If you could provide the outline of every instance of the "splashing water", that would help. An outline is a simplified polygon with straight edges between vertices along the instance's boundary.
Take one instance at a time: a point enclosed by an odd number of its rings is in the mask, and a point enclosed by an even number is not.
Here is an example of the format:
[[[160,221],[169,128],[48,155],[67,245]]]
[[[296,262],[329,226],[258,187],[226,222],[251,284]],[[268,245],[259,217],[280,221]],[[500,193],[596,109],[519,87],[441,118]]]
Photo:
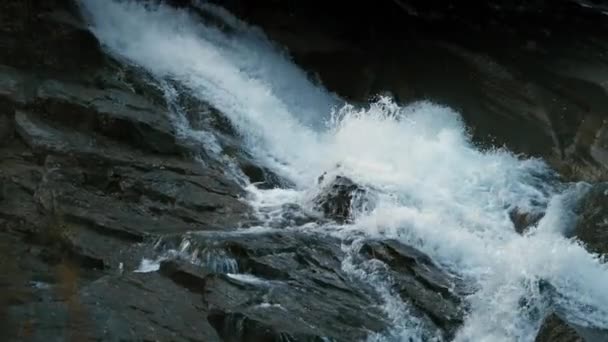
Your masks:
[[[80,0],[83,10],[92,25],[93,31],[110,52],[144,68],[156,76],[181,83],[195,96],[220,110],[242,135],[245,147],[261,162],[296,185],[294,189],[260,190],[250,186],[253,206],[257,208],[292,203],[310,205],[310,199],[319,189],[316,178],[324,172],[344,175],[377,193],[373,210],[360,214],[352,224],[322,228],[344,236],[360,235],[398,239],[425,252],[444,268],[468,280],[478,290],[467,299],[472,310],[455,339],[459,341],[531,341],[550,305],[558,306],[571,321],[584,326],[608,328],[608,267],[578,244],[564,237],[563,233],[572,223],[571,202],[586,191],[585,185],[568,186],[554,182],[552,173],[541,160],[520,158],[502,149],[482,151],[472,144],[460,116],[450,108],[427,102],[420,102],[402,107],[385,98],[364,108],[342,105],[338,98],[315,84],[257,29],[250,27],[219,8],[200,2],[200,8],[222,19],[230,29],[224,31],[184,11],[157,4],[143,5],[139,2],[110,0]],[[545,216],[529,234],[516,234],[508,213],[515,209],[531,212],[545,212]],[[401,318],[406,311],[387,296],[387,310]],[[424,332],[409,331],[391,336],[423,336]],[[550,284],[552,293],[549,302],[545,284]],[[400,324],[402,330],[419,328]]]

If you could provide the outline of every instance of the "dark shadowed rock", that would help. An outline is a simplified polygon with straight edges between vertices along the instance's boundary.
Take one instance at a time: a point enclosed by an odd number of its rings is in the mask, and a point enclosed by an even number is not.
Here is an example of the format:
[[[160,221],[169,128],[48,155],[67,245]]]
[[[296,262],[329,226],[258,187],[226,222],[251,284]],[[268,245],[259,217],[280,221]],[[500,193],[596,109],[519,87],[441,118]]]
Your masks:
[[[0,314],[3,324],[0,339],[41,341],[154,339],[182,341],[220,341],[213,327],[206,323],[207,313],[200,295],[193,295],[187,287],[158,274],[134,275],[125,279],[114,275],[134,271],[144,257],[154,257],[151,242],[168,233],[215,229],[230,230],[238,227],[247,217],[250,208],[239,198],[244,191],[211,160],[203,164],[190,157],[206,154],[199,146],[189,144],[177,133],[164,97],[141,71],[122,66],[104,55],[97,41],[79,20],[72,1],[52,0],[48,2],[12,1],[0,5],[0,181],[0,226],[4,242],[18,243],[20,248],[12,248],[15,254],[2,253],[10,263],[0,265],[8,280],[1,279]],[[63,267],[64,260],[73,266]]]
[[[362,210],[368,203],[368,190],[355,183],[347,177],[337,176],[332,180],[326,180],[321,175],[320,182],[328,182],[321,190],[320,194],[313,199],[314,208],[323,213],[327,218],[335,220],[341,223],[350,222],[352,219],[353,210]]]
[[[536,225],[542,218],[544,214],[542,213],[533,213],[522,211],[516,208],[509,212],[509,215],[512,222],[516,231],[521,234],[527,232],[530,227]]]
[[[132,166],[147,169],[167,169],[183,174],[195,174],[204,172],[202,165],[191,160],[186,160],[179,156],[162,156],[146,152],[128,145],[122,144],[109,138],[92,133],[79,132],[61,125],[43,120],[31,112],[16,111],[15,120],[16,131],[21,139],[38,155],[44,155],[50,153],[73,156],[78,155],[79,159],[89,165],[103,165]]]
[[[216,330],[221,337],[223,341],[238,342],[245,342],[282,341],[286,340],[291,341],[309,341],[311,342],[322,341],[325,339],[319,336],[312,331],[293,331],[292,327],[288,325],[283,325],[282,329],[278,329],[261,321],[252,318],[240,313],[236,313],[220,311],[212,311],[208,317],[208,321]]]
[[[209,321],[224,339],[244,342],[248,336],[272,336],[271,341],[285,335],[297,341],[313,341],[324,337],[340,341],[359,340],[368,333],[383,331],[384,322],[375,306],[380,304],[378,294],[373,288],[379,284],[367,283],[344,271],[342,260],[347,256],[336,239],[293,232],[251,233],[230,233],[207,232],[164,238],[156,245],[160,251],[179,251],[175,258],[161,264],[160,272],[193,292],[202,293],[211,306]],[[465,293],[463,284],[437,267],[426,255],[417,250],[394,241],[369,241],[364,243],[354,261],[356,265],[374,261],[382,261],[386,268],[384,280],[393,279],[392,287],[411,308],[411,312],[429,328],[451,337],[462,323],[465,312],[462,297]],[[246,325],[247,335],[239,327]]]
[[[578,204],[577,212],[579,216],[577,225],[572,233],[576,238],[583,242],[588,250],[594,253],[604,254],[608,254],[608,184],[604,183],[594,185]]]
[[[343,249],[344,241],[288,231],[252,234],[231,231],[248,223],[250,208],[239,199],[244,193],[198,140],[178,134],[170,113],[177,108],[194,131],[213,131],[223,150],[250,180],[266,188],[290,185],[243,153],[237,132],[221,113],[175,87],[177,97],[173,104],[142,70],[119,62],[106,55],[81,20],[76,2],[69,0],[5,0],[0,5],[0,255],[0,331],[17,341],[155,340],[186,341],[356,341],[389,328],[376,287],[344,271],[345,257],[352,256],[356,265],[374,264],[390,282],[390,287],[425,325],[449,339],[460,325],[467,310],[462,301],[467,289],[418,250],[393,241],[368,241],[353,255]],[[572,1],[536,2],[475,1],[475,6],[413,0],[386,1],[369,6],[287,1],[223,1],[251,23],[261,25],[271,38],[289,49],[293,59],[333,91],[360,103],[387,89],[403,102],[425,98],[460,109],[477,143],[509,146],[513,151],[544,157],[569,179],[607,179],[608,151],[605,24],[597,19],[604,8],[595,3],[585,9]],[[352,220],[353,212],[369,205],[369,190],[343,177],[322,181],[326,185],[313,204],[328,218],[345,224]],[[604,185],[593,188],[580,207],[581,218],[574,234],[593,252],[607,253]],[[537,341],[580,341],[578,335],[556,316],[549,317]],[[295,205],[286,205],[276,225],[278,229],[314,221]],[[131,273],[143,258],[166,258],[158,273]],[[518,231],[525,231],[538,217],[516,210],[510,215]],[[232,28],[210,11],[198,11],[201,17],[227,32]],[[180,6],[191,6],[191,1],[171,1]],[[204,164],[193,161],[190,155],[200,156]]]
[[[571,327],[567,323],[562,320],[555,314],[551,314],[544,320],[542,325],[534,342],[584,342],[584,339]]]
[[[80,256],[96,261],[99,265],[114,268],[122,262],[131,267],[144,252],[130,246],[148,239],[171,233],[213,229],[234,229],[245,219],[248,211],[247,206],[237,198],[238,190],[235,185],[209,170],[192,167],[198,174],[186,175],[167,170],[120,167],[105,163],[88,165],[85,158],[50,156],[46,158],[44,179],[38,186],[34,195],[38,205],[48,213],[60,220],[54,224],[61,238],[73,252]]]
[[[130,92],[114,89],[98,89],[85,87],[77,84],[59,82],[52,80],[44,82],[38,86],[36,98],[32,109],[54,122],[58,122],[77,130],[92,130],[119,141],[124,141],[138,147],[161,153],[174,153],[180,151],[176,139],[175,129],[167,111],[163,111],[142,97]]]
[[[120,276],[106,276],[85,287],[76,298],[82,307],[82,317],[89,320],[90,331],[83,331],[98,339],[105,340],[160,340],[183,341],[222,341],[207,321],[206,309],[203,298],[199,294],[184,290],[173,282],[156,273],[122,275]]]
[[[170,259],[162,262],[159,266],[159,272],[165,276],[173,280],[177,284],[196,293],[201,293],[201,292],[205,285],[205,279],[208,275],[213,273],[213,271],[201,265],[194,264],[187,261],[176,259]]]
[[[96,38],[82,23],[75,2],[68,0],[54,0],[42,2],[26,0],[6,0],[0,6],[0,50],[0,59],[2,63],[25,69],[34,69],[45,72],[56,72],[81,73],[101,65],[104,61],[105,57]]]
[[[3,113],[0,113],[0,147],[11,139],[14,133],[13,120],[11,115],[7,115]]]
[[[363,339],[369,332],[380,332],[385,326],[382,316],[375,305],[376,297],[372,289],[367,285],[349,277],[341,268],[343,253],[337,240],[292,232],[248,234],[238,233],[208,233],[186,234],[185,243],[182,237],[166,238],[158,245],[161,250],[181,250],[185,260],[162,263],[161,272],[183,286],[203,295],[211,311],[208,319],[223,339],[231,341],[268,340],[280,340],[281,336],[296,341],[318,341],[324,338],[339,341],[350,341]],[[187,264],[191,259],[198,268]]]
[[[33,196],[43,176],[44,172],[40,166],[33,163],[29,159],[30,154],[25,147],[19,144],[15,144],[11,146],[0,147],[0,218],[6,220],[4,224],[4,229],[8,230],[19,231],[28,235],[42,232],[46,228],[48,219],[39,209],[39,206]]]
[[[367,258],[380,260],[388,266],[390,276],[394,281],[394,287],[404,302],[410,303],[419,310],[421,314],[427,317],[449,336],[453,335],[463,322],[465,314],[464,303],[461,298],[465,293],[464,284],[439,268],[427,255],[412,247],[403,244],[395,240],[364,242],[360,250],[361,255]]]

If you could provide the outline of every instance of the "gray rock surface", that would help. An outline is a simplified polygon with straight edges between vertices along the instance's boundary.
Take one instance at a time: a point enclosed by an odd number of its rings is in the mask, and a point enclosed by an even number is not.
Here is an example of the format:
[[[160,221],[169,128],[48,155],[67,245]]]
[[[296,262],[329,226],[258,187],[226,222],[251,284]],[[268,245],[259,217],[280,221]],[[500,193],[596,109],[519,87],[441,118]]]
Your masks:
[[[535,340],[537,342],[584,342],[584,339],[571,327],[567,323],[562,320],[556,315],[552,314],[545,319],[541,328]]]
[[[589,251],[602,255],[608,255],[608,184],[604,183],[599,183],[591,187],[591,188],[578,204],[577,212],[578,216],[578,223],[571,234],[579,240],[583,242]]]
[[[180,135],[171,114],[172,106],[179,106],[192,130],[213,130],[224,154],[242,169],[244,175],[261,187],[289,187],[288,182],[259,165],[243,151],[234,128],[217,110],[182,93],[171,104],[146,72],[108,57],[81,20],[76,2],[68,0],[7,0],[0,3],[0,255],[0,339],[5,341],[126,340],[217,341],[360,341],[371,333],[384,333],[389,324],[376,288],[347,272],[343,263],[349,252],[355,267],[375,267],[393,279],[391,288],[426,327],[450,339],[466,316],[466,287],[414,248],[392,241],[363,241],[355,252],[342,248],[352,242],[288,231],[246,235],[237,229],[251,224],[251,210],[242,198],[245,194],[236,180],[224,174],[224,166],[194,138]],[[416,1],[384,1],[352,15],[342,15],[344,5],[326,5],[324,13],[308,11],[319,4],[269,2],[254,8],[252,2],[230,1],[236,13],[261,26],[272,39],[288,48],[295,61],[344,98],[362,102],[387,89],[401,102],[426,98],[460,109],[479,145],[504,144],[517,152],[545,157],[566,178],[578,180],[608,180],[608,147],[605,40],[605,29],[592,14],[567,6],[568,0],[553,4],[553,12],[536,20],[536,4],[494,10],[495,0],[481,8],[484,20],[471,20],[470,13]],[[330,182],[314,203],[327,219],[349,223],[353,208],[366,204],[366,189],[340,177]],[[606,253],[604,185],[595,186],[580,207],[581,221],[573,234],[596,253]],[[576,341],[594,335],[551,315],[539,333],[538,341]],[[317,220],[293,205],[274,225],[281,229]],[[512,218],[522,232],[538,219],[515,211]],[[159,271],[136,273],[143,259],[160,262]],[[573,27],[586,33],[572,37],[565,28]],[[186,7],[190,1],[172,1]]]

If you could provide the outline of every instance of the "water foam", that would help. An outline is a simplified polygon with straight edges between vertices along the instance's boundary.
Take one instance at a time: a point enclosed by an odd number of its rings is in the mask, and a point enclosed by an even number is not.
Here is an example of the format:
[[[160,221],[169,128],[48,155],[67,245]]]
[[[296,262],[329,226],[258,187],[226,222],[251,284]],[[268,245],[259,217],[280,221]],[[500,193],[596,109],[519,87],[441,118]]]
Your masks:
[[[227,31],[206,24],[187,12],[156,4],[147,6],[131,1],[101,0],[80,0],[89,15],[93,31],[111,52],[145,68],[157,76],[178,81],[227,116],[243,137],[245,145],[260,161],[297,184],[295,189],[252,190],[254,207],[273,216],[286,202],[307,206],[319,189],[316,179],[322,173],[345,175],[377,194],[374,209],[359,216],[353,224],[321,228],[346,237],[356,235],[395,238],[421,249],[447,270],[459,274],[478,289],[468,299],[472,310],[457,337],[457,341],[532,341],[545,314],[554,307],[582,326],[608,328],[608,268],[598,258],[561,234],[572,224],[571,203],[586,190],[584,186],[569,187],[555,182],[552,173],[541,160],[521,158],[503,149],[480,150],[472,144],[459,114],[446,107],[424,101],[401,107],[385,98],[362,109],[348,106],[333,111],[340,102],[333,96],[314,84],[256,29],[246,25],[219,8],[204,4],[199,5],[225,21],[232,29]],[[527,235],[516,234],[509,213],[516,209],[526,212],[546,212],[544,218]],[[387,309],[396,320],[408,312],[387,294]],[[405,331],[392,337],[423,336],[419,331]],[[395,325],[404,330],[420,328],[404,325]]]

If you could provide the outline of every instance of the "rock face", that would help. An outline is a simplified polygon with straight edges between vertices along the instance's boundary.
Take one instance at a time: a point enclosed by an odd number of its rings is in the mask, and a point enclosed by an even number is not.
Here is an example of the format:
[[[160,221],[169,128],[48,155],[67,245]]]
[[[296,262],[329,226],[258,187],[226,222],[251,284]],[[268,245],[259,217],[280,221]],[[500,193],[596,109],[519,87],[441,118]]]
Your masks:
[[[346,257],[339,240],[321,236],[292,232],[282,232],[259,234],[206,232],[165,238],[156,245],[159,250],[179,252],[175,258],[162,264],[160,272],[190,290],[202,294],[208,305],[209,314],[208,319],[223,339],[231,341],[272,340],[283,338],[299,341],[313,341],[327,339],[338,341],[354,341],[363,339],[370,333],[383,331],[386,326],[385,318],[379,309],[380,299],[374,288],[377,284],[364,282],[345,270],[342,260]],[[395,279],[395,287],[404,301],[410,303],[421,319],[433,330],[450,336],[462,321],[464,313],[461,303],[461,284],[433,264],[428,257],[417,250],[394,241],[368,241],[353,256],[356,264],[383,263]]]
[[[546,318],[534,342],[584,342],[583,338],[571,327],[569,326],[556,315],[552,314]]]
[[[351,280],[341,269],[341,254],[339,241],[298,234],[285,233],[232,235],[210,233],[186,236],[190,243],[190,250],[199,250],[198,257],[204,265],[209,267],[207,272],[183,270],[169,275],[177,281],[184,280],[184,274],[188,274],[187,286],[203,294],[210,310],[208,320],[226,341],[277,340],[284,338],[299,341],[312,341],[326,339],[344,341],[364,339],[368,332],[381,331],[385,325],[381,314],[375,304],[374,294],[358,282]]]
[[[574,236],[585,244],[586,248],[592,252],[604,255],[608,255],[608,184],[604,183],[594,185],[584,197],[578,205],[578,215],[579,213],[578,223],[573,232]]]
[[[11,0],[0,5],[1,25],[0,84],[0,249],[6,258],[0,261],[0,308],[2,340],[62,341],[67,340],[275,341],[356,341],[389,328],[385,312],[381,312],[382,300],[374,286],[346,271],[342,262],[350,252],[359,264],[381,263],[396,277],[394,287],[433,331],[450,336],[462,319],[459,292],[450,293],[454,281],[419,252],[395,242],[370,242],[360,251],[346,252],[338,239],[288,232],[247,235],[234,231],[250,221],[250,211],[238,182],[223,173],[225,167],[197,142],[179,132],[170,106],[182,106],[191,129],[215,129],[220,143],[252,181],[265,188],[290,185],[254,162],[238,148],[238,137],[219,112],[184,95],[170,103],[142,70],[119,63],[103,53],[94,37],[85,30],[72,1],[31,2]],[[327,217],[344,223],[352,219],[351,208],[363,203],[365,190],[346,178],[336,178],[316,202]],[[295,207],[284,223],[310,220]],[[157,260],[162,264],[146,274],[141,260]]]
[[[540,213],[533,213],[522,211],[518,209],[513,209],[509,214],[510,218],[513,223],[515,229],[518,233],[522,234],[528,231],[530,227],[538,223],[544,214]]]
[[[224,164],[192,137],[180,134],[171,106],[183,106],[184,119],[192,130],[213,129],[223,150],[252,182],[266,188],[291,185],[257,164],[240,149],[238,137],[230,123],[211,107],[181,93],[171,104],[150,76],[135,66],[126,66],[106,55],[79,16],[76,2],[68,0],[5,0],[0,6],[0,255],[0,339],[9,341],[120,340],[222,341],[355,341],[386,332],[390,326],[379,285],[357,276],[357,270],[372,270],[392,281],[385,287],[409,307],[419,323],[449,341],[465,317],[467,288],[416,249],[394,241],[347,241],[290,231],[250,234],[236,230],[247,225],[252,215],[238,181],[224,174]],[[604,77],[606,70],[604,24],[598,24],[596,12],[586,12],[573,2],[560,0],[540,24],[537,5],[515,6],[500,2],[477,2],[484,21],[473,20],[465,10],[424,1],[385,1],[344,16],[344,6],[317,2],[222,2],[249,21],[262,26],[271,38],[288,47],[296,62],[318,76],[328,88],[355,102],[389,89],[400,102],[426,97],[461,109],[478,142],[504,143],[516,151],[547,157],[567,177],[586,180],[607,179],[608,139],[604,109],[608,103]],[[332,178],[313,202],[326,218],[342,223],[351,222],[355,211],[372,204],[369,190],[343,177]],[[581,207],[581,222],[575,233],[594,252],[607,253],[603,186],[595,187]],[[555,316],[548,319],[537,341],[577,341],[579,337]],[[293,207],[283,226],[312,221]],[[523,230],[536,219],[514,213],[513,219]],[[582,28],[574,42],[563,28]],[[186,7],[190,1],[170,1]],[[563,15],[575,11],[579,16]]]
[[[192,319],[201,320],[200,311],[183,303],[194,301],[186,290],[157,275],[115,277],[122,269],[130,273],[152,249],[148,242],[170,233],[205,230],[232,230],[248,220],[249,208],[241,199],[243,191],[235,181],[225,175],[219,165],[210,159],[204,164],[194,160],[198,155],[178,132],[163,94],[150,85],[144,74],[132,67],[123,66],[104,54],[95,38],[83,26],[74,3],[70,1],[7,1],[0,5],[0,184],[0,223],[3,253],[0,312],[3,318],[2,340],[64,340],[73,333],[75,339],[108,339],[159,338],[165,340],[218,340],[212,327],[193,328]],[[174,321],[161,326],[158,322],[170,318]],[[109,331],[98,325],[107,321]],[[181,303],[171,302],[181,295]]]
[[[554,342],[600,342],[608,340],[608,331],[578,325],[568,322],[557,314],[554,313],[545,318],[535,340],[537,342]]]
[[[386,241],[368,241],[363,244],[360,250],[361,255],[367,258],[380,261],[387,265],[391,279],[395,281],[394,288],[404,302],[410,303],[424,320],[428,320],[427,324],[443,332],[447,340],[451,339],[464,320],[467,308],[462,299],[467,291],[463,284],[437,267],[429,257],[416,249],[394,240]]]

